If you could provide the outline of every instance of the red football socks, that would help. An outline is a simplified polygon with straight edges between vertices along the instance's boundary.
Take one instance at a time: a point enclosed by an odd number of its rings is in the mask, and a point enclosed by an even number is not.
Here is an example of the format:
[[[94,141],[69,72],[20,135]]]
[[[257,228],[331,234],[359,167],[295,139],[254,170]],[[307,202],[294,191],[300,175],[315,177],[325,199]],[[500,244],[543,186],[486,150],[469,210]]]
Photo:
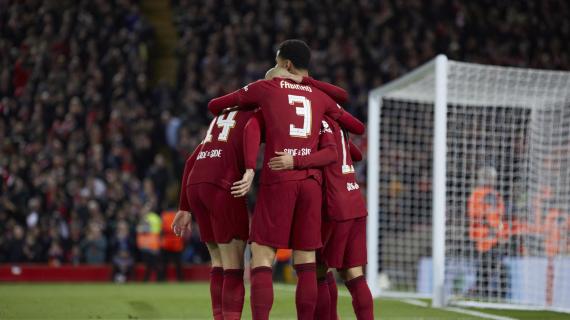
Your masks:
[[[345,283],[352,297],[352,302],[355,314],[358,320],[373,320],[373,301],[371,293],[369,289],[365,280],[364,276],[361,276],[350,280]]]
[[[212,267],[210,274],[210,292],[211,296],[212,308],[214,320],[223,320],[222,307],[222,290],[224,277],[223,272],[223,267]]]
[[[330,298],[330,311],[329,315],[331,320],[338,320],[337,308],[338,294],[338,290],[335,277],[332,271],[327,272],[327,280]]]
[[[305,264],[298,264],[294,265],[297,274],[298,282],[297,281],[296,296],[297,319],[304,320],[312,320],[315,314],[315,310],[318,296],[316,273],[316,263],[307,263]]]
[[[244,269],[228,269],[224,271],[224,276],[222,294],[223,320],[240,320],[243,308],[245,291],[243,279]]]
[[[318,296],[314,319],[319,320],[321,319],[326,320],[330,320],[330,316],[331,304],[330,294],[328,284],[328,278],[317,279],[318,292]]]
[[[265,320],[269,319],[269,315],[273,302],[273,292],[272,271],[272,267],[258,267],[251,270],[251,307],[253,320]]]

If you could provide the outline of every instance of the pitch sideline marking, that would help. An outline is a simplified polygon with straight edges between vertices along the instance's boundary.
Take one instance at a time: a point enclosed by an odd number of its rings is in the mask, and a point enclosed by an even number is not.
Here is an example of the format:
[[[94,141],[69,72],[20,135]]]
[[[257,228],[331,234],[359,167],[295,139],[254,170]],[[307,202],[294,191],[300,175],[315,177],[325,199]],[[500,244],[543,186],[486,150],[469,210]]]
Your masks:
[[[420,300],[412,299],[401,299],[403,300],[398,299],[398,301],[402,301],[401,302],[417,306],[429,308],[429,303]]]

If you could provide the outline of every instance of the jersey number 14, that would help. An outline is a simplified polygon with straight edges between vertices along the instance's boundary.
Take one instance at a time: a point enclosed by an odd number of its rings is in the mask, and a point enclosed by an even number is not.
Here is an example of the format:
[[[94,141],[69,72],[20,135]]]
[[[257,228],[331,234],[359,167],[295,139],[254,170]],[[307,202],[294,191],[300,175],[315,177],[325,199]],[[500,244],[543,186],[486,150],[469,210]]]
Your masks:
[[[236,124],[235,117],[239,111],[232,111],[225,115],[223,114],[213,119],[209,127],[205,137],[203,141],[203,144],[207,143],[212,141],[212,131],[215,124],[218,128],[222,128],[221,132],[218,134],[217,141],[227,141],[230,133],[230,130],[235,127]]]

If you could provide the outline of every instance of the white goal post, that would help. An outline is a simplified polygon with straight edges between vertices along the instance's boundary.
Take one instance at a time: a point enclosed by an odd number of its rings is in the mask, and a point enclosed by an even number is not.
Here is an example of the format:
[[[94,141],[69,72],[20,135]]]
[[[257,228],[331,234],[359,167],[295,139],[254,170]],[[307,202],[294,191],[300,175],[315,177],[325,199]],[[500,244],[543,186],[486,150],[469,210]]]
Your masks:
[[[366,274],[373,296],[419,297],[431,298],[433,306],[440,307],[451,304],[487,307],[544,309],[570,312],[570,72],[503,67],[451,61],[441,55],[417,69],[369,93],[368,119],[367,201],[369,215],[367,231],[368,261]]]

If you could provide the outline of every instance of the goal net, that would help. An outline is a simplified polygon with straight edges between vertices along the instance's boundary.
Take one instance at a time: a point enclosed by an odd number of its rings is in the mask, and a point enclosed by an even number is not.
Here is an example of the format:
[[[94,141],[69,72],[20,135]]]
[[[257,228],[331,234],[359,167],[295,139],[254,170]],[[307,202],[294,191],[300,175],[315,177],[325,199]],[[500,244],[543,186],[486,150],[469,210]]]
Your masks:
[[[443,55],[400,78],[369,93],[369,134],[367,179],[368,217],[368,255],[367,278],[374,295],[430,297],[436,307],[451,304],[513,308],[534,308],[570,311],[570,72],[551,71],[492,66],[450,61]]]

